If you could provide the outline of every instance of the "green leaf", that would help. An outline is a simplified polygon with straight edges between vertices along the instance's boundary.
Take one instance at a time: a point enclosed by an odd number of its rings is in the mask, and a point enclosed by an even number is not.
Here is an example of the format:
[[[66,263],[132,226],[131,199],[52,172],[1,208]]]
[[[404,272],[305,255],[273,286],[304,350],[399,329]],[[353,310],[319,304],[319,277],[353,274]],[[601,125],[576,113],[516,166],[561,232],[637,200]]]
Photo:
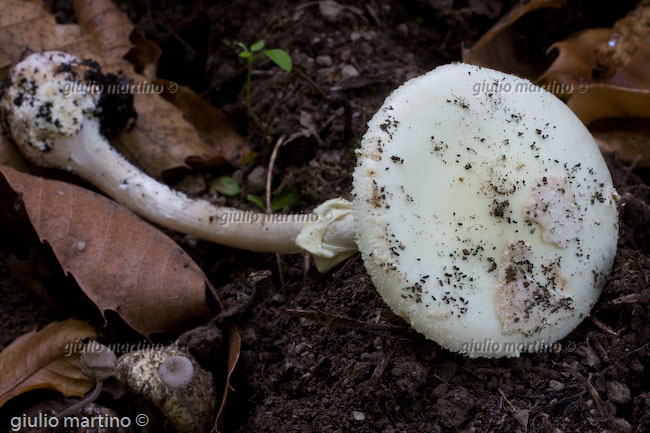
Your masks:
[[[240,188],[236,181],[232,177],[228,176],[222,176],[215,179],[210,182],[210,188],[224,195],[229,196],[234,196],[240,193]]]
[[[273,211],[280,211],[287,207],[291,206],[293,204],[297,201],[298,197],[296,193],[292,191],[287,189],[283,189],[277,194],[273,198],[271,202],[271,206]]]
[[[248,58],[252,56],[252,53],[248,51],[243,51],[239,53],[239,57],[246,58]]]
[[[235,42],[234,45],[241,47],[243,51],[249,51],[249,50],[247,46],[241,42]]]
[[[280,49],[272,49],[270,50],[266,50],[265,53],[276,65],[287,72],[291,72],[292,68],[292,62],[291,57],[287,51]]]
[[[249,201],[255,204],[260,207],[261,210],[265,213],[266,213],[266,209],[260,197],[252,194],[248,194],[247,197],[248,201]]]
[[[261,40],[252,45],[250,50],[253,52],[259,51],[264,48],[264,42],[265,41]]]

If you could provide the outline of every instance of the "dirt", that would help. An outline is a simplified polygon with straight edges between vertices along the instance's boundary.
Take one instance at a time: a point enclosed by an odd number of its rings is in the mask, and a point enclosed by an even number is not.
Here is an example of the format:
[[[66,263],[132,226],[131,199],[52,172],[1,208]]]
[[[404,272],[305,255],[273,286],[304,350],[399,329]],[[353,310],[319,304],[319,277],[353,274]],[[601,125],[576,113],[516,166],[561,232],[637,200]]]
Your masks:
[[[232,398],[228,407],[226,431],[243,432],[516,432],[650,432],[650,325],[646,324],[650,308],[650,191],[648,174],[606,158],[621,198],[620,242],[615,264],[601,297],[588,318],[562,342],[559,352],[522,355],[519,359],[470,359],[449,352],[418,335],[386,306],[373,287],[357,255],[328,274],[320,274],[299,255],[281,257],[282,279],[274,255],[252,254],[173,235],[205,271],[233,316],[242,336],[241,359],[234,380]],[[154,3],[144,1],[120,2],[140,33],[162,46],[159,76],[190,87],[208,101],[229,113],[261,157],[249,168],[207,170],[171,180],[174,185],[192,195],[252,210],[257,207],[245,199],[247,193],[263,193],[263,174],[275,141],[282,135],[303,134],[281,148],[273,175],[273,190],[290,189],[300,197],[287,211],[307,211],[329,197],[341,196],[350,199],[351,173],[355,163],[354,151],[368,121],[394,87],[440,64],[460,59],[460,48],[471,44],[514,5],[515,1],[420,1],[346,3],[343,9],[319,7],[318,2],[252,1],[183,4],[167,1]],[[587,1],[570,3],[565,10],[535,13],[519,24],[522,54],[549,61],[544,54],[550,43],[587,27],[607,26],[630,9],[631,1],[619,2],[602,11]],[[0,261],[0,349],[27,330],[66,317],[98,318],[81,314],[54,300],[44,301],[9,274],[10,255],[3,254]],[[288,49],[297,69],[288,75],[268,61],[260,61],[253,77],[252,101],[256,112],[268,129],[261,131],[247,123],[244,101],[245,63],[237,57],[233,42],[251,43],[264,38],[267,47]],[[186,338],[204,366],[217,372],[223,358],[213,331],[199,330]],[[229,173],[243,185],[241,197],[221,199],[206,185],[218,173]],[[251,284],[250,273],[270,271],[269,283]],[[71,19],[68,2],[56,2],[59,20]],[[120,333],[108,327],[106,341],[121,341]],[[105,398],[104,405],[126,411],[125,404]],[[37,403],[37,396],[13,404],[12,409]]]

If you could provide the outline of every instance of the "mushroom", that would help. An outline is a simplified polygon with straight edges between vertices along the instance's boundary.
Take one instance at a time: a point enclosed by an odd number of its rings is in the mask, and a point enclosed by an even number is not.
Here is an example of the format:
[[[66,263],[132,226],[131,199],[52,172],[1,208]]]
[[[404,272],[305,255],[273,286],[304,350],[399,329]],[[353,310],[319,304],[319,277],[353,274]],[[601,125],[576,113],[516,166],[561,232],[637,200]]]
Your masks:
[[[294,241],[309,215],[300,215],[269,221],[273,217],[214,205],[206,200],[191,199],[148,176],[130,163],[111,146],[103,133],[118,131],[129,119],[128,113],[133,107],[114,106],[132,104],[132,98],[126,98],[103,83],[106,79],[95,62],[84,60],[62,52],[52,51],[30,55],[11,69],[0,103],[0,118],[5,129],[12,137],[24,155],[37,165],[65,169],[79,175],[114,199],[148,220],[174,230],[216,243],[259,252],[295,253],[301,251]],[[348,253],[341,260],[357,250],[351,234],[351,218],[343,218],[339,221],[331,221],[330,229],[323,235],[327,244],[335,244]],[[117,119],[108,113],[118,113]],[[113,86],[119,90],[125,86]]]
[[[190,383],[194,375],[194,368],[191,361],[183,355],[172,355],[166,359],[160,364],[158,372],[161,381],[166,385],[172,388],[182,388]]]
[[[205,432],[214,420],[214,413],[217,406],[217,398],[211,373],[202,368],[191,355],[180,350],[174,345],[153,350],[149,349],[132,351],[123,355],[118,359],[116,369],[116,378],[134,392],[142,395],[158,407],[178,432]]]
[[[388,305],[418,331],[448,349],[472,356],[517,356],[522,352],[548,350],[582,321],[596,301],[613,262],[618,234],[616,196],[606,165],[590,133],[562,102],[528,81],[493,70],[457,63],[439,67],[425,75],[411,80],[390,95],[372,120],[362,141],[354,174],[354,204],[342,199],[329,200],[315,209],[315,222],[286,215],[282,221],[269,221],[262,214],[247,218],[240,210],[216,207],[206,201],[190,199],[149,178],[122,158],[102,136],[96,107],[97,93],[79,92],[64,98],[60,88],[86,79],[74,70],[90,67],[85,63],[64,53],[34,54],[11,69],[10,84],[0,102],[4,122],[24,154],[35,163],[72,170],[118,201],[155,223],[211,241],[254,251],[286,252],[310,251],[320,271],[325,271],[353,253],[358,246],[372,281]],[[232,224],[219,224],[224,215],[237,215]],[[48,117],[37,116],[45,105]]]
[[[586,317],[598,297],[614,260],[618,234],[617,197],[607,166],[588,130],[560,100],[524,79],[488,69],[458,63],[441,66],[423,76],[410,80],[389,96],[371,121],[358,151],[358,164],[354,173],[354,215],[358,244],[368,273],[387,304],[417,330],[448,349],[472,356],[518,356],[521,352],[558,350],[552,344],[566,335]]]

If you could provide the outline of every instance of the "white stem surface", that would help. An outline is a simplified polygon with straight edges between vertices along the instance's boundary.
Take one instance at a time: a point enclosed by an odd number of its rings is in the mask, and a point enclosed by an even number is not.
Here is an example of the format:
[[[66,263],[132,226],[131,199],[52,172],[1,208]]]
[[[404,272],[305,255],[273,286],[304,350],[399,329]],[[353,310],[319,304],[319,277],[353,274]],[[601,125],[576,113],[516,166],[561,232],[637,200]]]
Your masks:
[[[48,165],[54,165],[51,160],[61,161],[62,167],[77,174],[120,203],[151,222],[209,241],[233,247],[259,252],[295,253],[303,250],[294,243],[308,215],[269,215],[216,206],[205,200],[189,198],[150,177],[131,164],[109,144],[100,132],[96,120],[84,120],[83,128],[77,135],[60,140],[43,158],[48,160]]]

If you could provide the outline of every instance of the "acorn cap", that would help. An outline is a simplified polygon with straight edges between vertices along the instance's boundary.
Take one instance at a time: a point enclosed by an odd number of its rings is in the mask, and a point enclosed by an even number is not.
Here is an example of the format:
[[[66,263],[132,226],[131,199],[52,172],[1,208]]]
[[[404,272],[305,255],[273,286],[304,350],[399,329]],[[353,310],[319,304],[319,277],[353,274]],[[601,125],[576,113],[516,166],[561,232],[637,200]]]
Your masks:
[[[608,169],[589,131],[559,99],[526,80],[489,69],[458,63],[442,66],[421,77],[410,80],[390,95],[371,121],[358,151],[358,164],[354,173],[354,218],[357,234],[357,242],[370,277],[388,305],[420,332],[449,350],[484,357],[517,356],[522,352],[556,349],[550,346],[573,330],[588,314],[597,299],[614,260],[618,234],[617,196]]]

